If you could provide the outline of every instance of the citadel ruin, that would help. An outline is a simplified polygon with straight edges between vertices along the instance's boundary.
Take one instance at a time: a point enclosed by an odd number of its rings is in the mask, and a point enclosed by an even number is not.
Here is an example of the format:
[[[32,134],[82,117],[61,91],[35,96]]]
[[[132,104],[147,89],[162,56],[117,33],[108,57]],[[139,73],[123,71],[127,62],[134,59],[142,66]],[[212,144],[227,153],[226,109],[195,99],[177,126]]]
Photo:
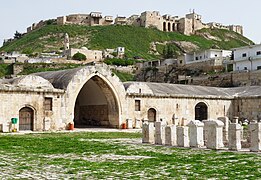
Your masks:
[[[143,27],[148,28],[150,27],[155,28],[161,31],[170,32],[178,32],[187,35],[195,34],[196,31],[205,28],[214,28],[230,30],[243,35],[243,27],[240,25],[224,25],[220,23],[213,22],[207,23],[202,22],[202,16],[198,14],[194,11],[185,15],[185,17],[173,16],[168,14],[161,16],[159,11],[147,11],[143,12],[139,15],[132,15],[129,17],[121,16],[117,16],[114,20],[113,16],[105,16],[103,17],[101,12],[92,12],[89,14],[73,14],[65,16],[57,17],[54,21],[59,25],[74,24],[78,25],[95,26],[103,26],[115,24],[118,25],[130,25],[138,27]],[[38,23],[34,23],[29,27],[27,29],[27,33],[39,28],[45,25],[45,22],[43,20]]]

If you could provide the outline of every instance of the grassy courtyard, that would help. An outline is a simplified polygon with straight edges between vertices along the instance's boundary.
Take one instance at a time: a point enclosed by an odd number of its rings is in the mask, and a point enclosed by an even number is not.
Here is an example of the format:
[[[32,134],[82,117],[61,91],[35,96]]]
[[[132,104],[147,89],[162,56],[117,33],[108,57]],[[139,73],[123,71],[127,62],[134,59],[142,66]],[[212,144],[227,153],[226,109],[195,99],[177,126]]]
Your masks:
[[[238,153],[219,151],[191,149],[177,148],[141,144],[141,135],[138,133],[125,133],[117,132],[111,133],[100,132],[98,133],[82,132],[80,133],[48,133],[40,134],[12,135],[4,134],[0,135],[0,179],[206,179],[210,178],[223,179],[261,179],[261,154],[249,153]]]

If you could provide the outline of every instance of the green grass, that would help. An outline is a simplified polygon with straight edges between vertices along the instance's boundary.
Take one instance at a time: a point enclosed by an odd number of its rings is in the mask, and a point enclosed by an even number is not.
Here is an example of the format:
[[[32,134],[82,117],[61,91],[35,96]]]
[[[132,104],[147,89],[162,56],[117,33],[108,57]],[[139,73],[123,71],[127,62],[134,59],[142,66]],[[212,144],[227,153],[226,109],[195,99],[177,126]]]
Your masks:
[[[12,69],[13,69],[11,64],[0,64],[0,78],[6,76],[7,75],[11,75],[12,73]]]
[[[0,135],[0,168],[1,166],[0,178],[9,179],[14,179],[19,177],[23,179],[33,178],[34,179],[44,179],[48,178],[63,179],[155,179],[246,179],[257,179],[261,178],[261,158],[260,154],[239,153],[194,149],[174,148],[143,144],[140,143],[141,134],[136,133],[53,133],[49,134],[8,135]]]
[[[26,75],[39,72],[51,71],[55,71],[69,69],[77,68],[78,67],[82,66],[84,65],[76,64],[67,63],[63,64],[53,64],[39,63],[33,64],[28,63],[24,64],[20,64],[24,66],[23,72],[19,73],[21,75]]]
[[[139,56],[145,59],[155,59],[159,57],[148,53],[150,47],[150,43],[154,42],[175,41],[186,41],[191,42],[196,45],[201,49],[206,49],[216,47],[223,49],[228,49],[246,45],[253,42],[246,38],[236,33],[225,30],[216,30],[204,29],[198,32],[200,34],[198,35],[187,36],[176,32],[164,32],[150,28],[127,26],[117,26],[113,25],[107,26],[99,26],[91,27],[87,26],[71,25],[60,26],[56,25],[47,25],[40,29],[32,32],[24,36],[20,39],[7,44],[0,48],[0,51],[21,51],[28,54],[32,54],[34,52],[39,52],[58,51],[63,45],[63,37],[64,33],[68,33],[70,37],[70,42],[72,47],[81,48],[79,47],[85,46],[91,49],[98,49],[102,50],[108,48],[115,48],[121,46],[125,47],[127,57]],[[206,32],[223,40],[222,41],[210,40],[203,37],[201,34]],[[179,52],[179,48],[175,50]],[[162,50],[162,47],[158,48]]]
[[[118,71],[112,70],[113,73],[117,75],[122,82],[130,81],[134,81],[134,75],[132,74],[127,73]]]

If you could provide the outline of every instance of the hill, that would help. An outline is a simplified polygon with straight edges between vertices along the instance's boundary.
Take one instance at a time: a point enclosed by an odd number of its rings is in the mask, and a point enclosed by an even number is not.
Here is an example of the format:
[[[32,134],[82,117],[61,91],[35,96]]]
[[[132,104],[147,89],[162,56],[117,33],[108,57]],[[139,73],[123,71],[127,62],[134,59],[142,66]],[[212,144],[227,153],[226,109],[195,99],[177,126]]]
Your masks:
[[[62,26],[56,25],[47,25],[39,29],[31,32],[16,40],[6,44],[0,48],[0,51],[7,51],[5,52],[18,51],[28,54],[32,54],[38,52],[49,52],[53,51],[60,52],[63,48],[63,41],[64,33],[68,33],[70,37],[70,41],[71,47],[78,48],[85,46],[90,49],[97,49],[102,50],[108,48],[115,48],[121,46],[125,47],[127,57],[139,56],[145,59],[153,59],[157,58],[163,54],[163,50],[166,44],[172,44],[176,55],[181,53],[195,50],[212,48],[229,49],[242,46],[245,46],[254,43],[252,41],[241,35],[231,31],[218,29],[203,29],[197,32],[196,35],[187,36],[176,32],[163,32],[156,29],[139,27],[114,25],[106,26],[94,26],[66,25]]]

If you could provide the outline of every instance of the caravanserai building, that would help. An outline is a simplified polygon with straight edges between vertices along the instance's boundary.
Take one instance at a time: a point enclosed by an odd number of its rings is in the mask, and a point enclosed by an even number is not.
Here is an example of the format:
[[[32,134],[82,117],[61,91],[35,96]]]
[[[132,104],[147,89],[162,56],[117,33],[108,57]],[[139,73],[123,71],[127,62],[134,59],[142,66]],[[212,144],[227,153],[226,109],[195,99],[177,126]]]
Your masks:
[[[241,119],[261,119],[261,87],[220,88],[171,84],[140,82],[132,82],[122,83],[117,76],[110,71],[108,66],[104,64],[97,64],[94,66],[87,66],[75,69],[50,72],[44,72],[0,81],[0,123],[5,130],[8,126],[10,132],[14,126],[10,123],[12,118],[17,118],[18,122],[14,127],[18,130],[30,130],[34,131],[66,129],[70,123],[79,128],[94,126],[117,128],[121,128],[122,124],[131,119],[132,127],[140,127],[142,119],[149,119],[149,121],[157,121],[164,118],[169,124],[182,122],[193,120],[215,119],[226,116],[230,118],[237,116]]]

